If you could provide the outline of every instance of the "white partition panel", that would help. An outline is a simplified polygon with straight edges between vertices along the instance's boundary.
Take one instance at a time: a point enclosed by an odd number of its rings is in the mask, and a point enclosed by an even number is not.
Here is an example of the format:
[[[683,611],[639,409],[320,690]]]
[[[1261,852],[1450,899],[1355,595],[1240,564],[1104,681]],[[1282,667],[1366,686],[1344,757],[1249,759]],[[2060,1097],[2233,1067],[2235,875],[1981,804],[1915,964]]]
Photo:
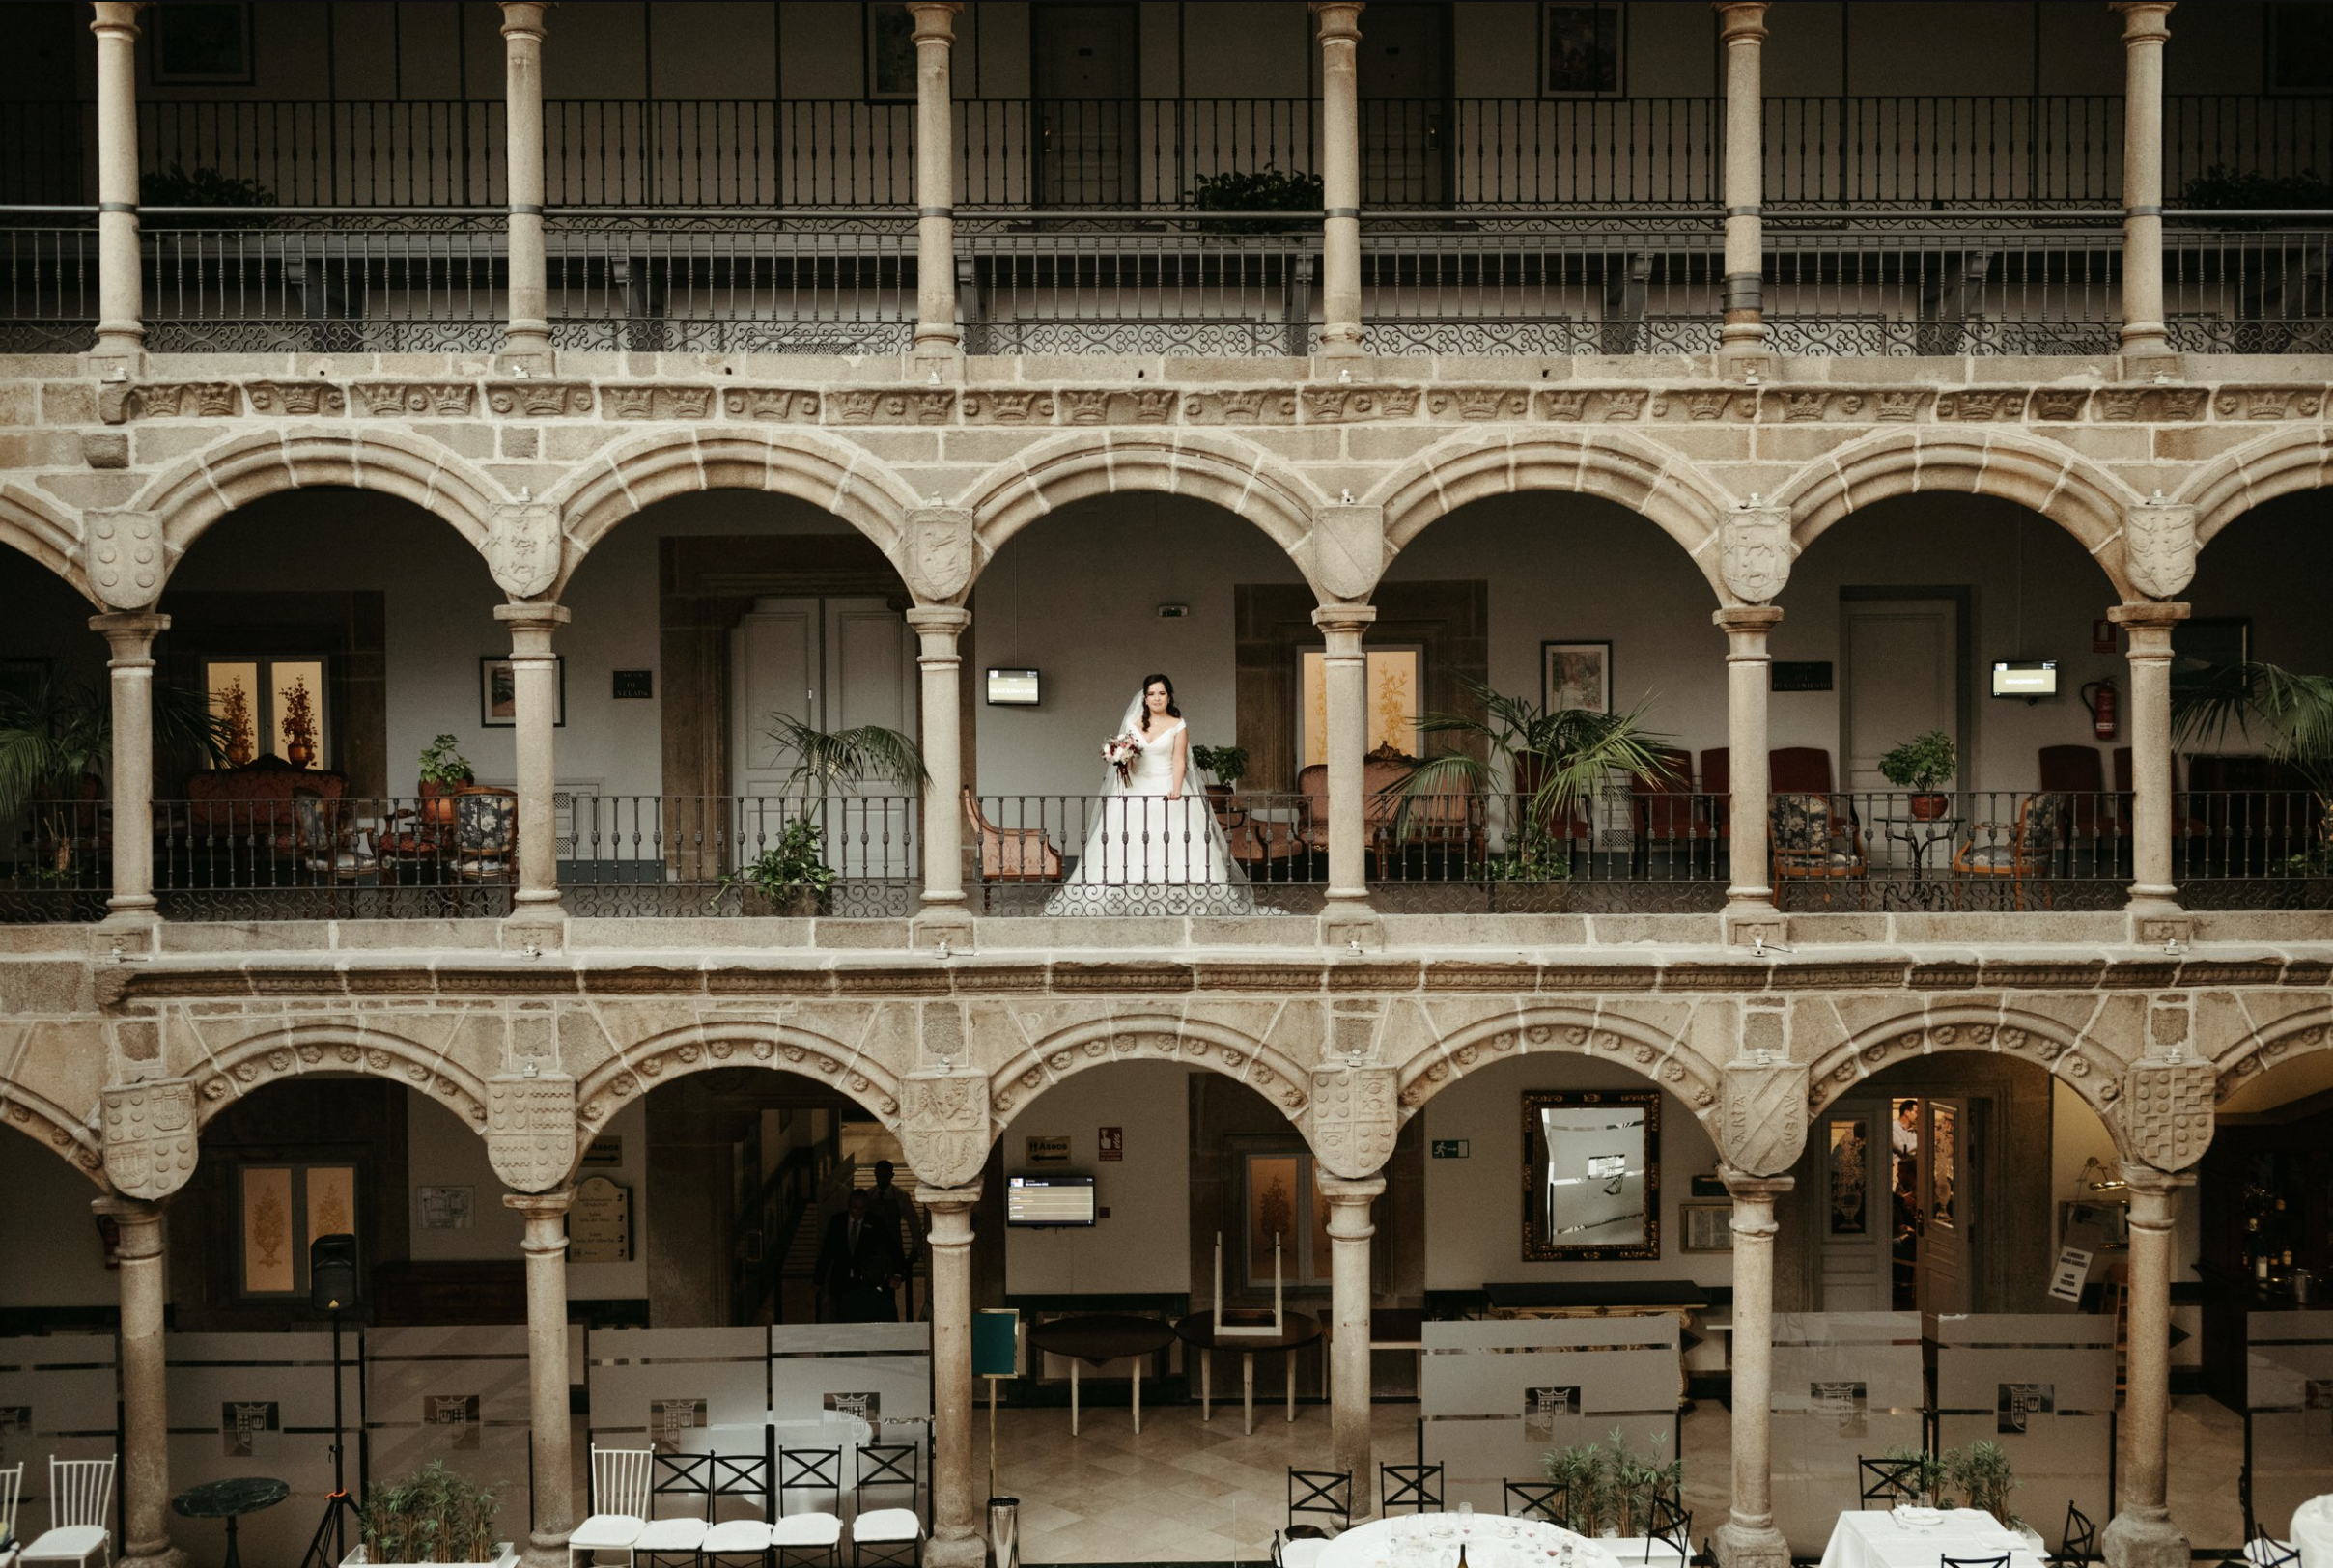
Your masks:
[[[2333,1311],[2255,1311],[2248,1314],[2247,1443],[2253,1482],[2253,1506],[2258,1527],[2272,1535],[2282,1533],[2299,1503],[2333,1491]]]
[[[656,1447],[665,1451],[681,1451],[681,1434],[692,1427],[760,1425],[769,1407],[769,1330],[763,1326],[732,1328],[592,1330],[586,1351],[592,1442],[604,1447]]]
[[[371,1477],[375,1483],[402,1478],[435,1459],[475,1481],[500,1488],[502,1532],[522,1541],[531,1526],[529,1473],[531,1422],[526,1328],[505,1325],[485,1327],[392,1327],[370,1330],[365,1336],[366,1414]]]
[[[1606,1441],[1616,1429],[1637,1452],[1669,1456],[1673,1453],[1679,1390],[1679,1325],[1670,1314],[1599,1318],[1434,1322],[1425,1323],[1420,1391],[1425,1461],[1445,1465],[1446,1503],[1503,1513],[1504,1481],[1540,1479],[1544,1455],[1551,1450]]]
[[[16,1534],[30,1540],[48,1528],[48,1458],[100,1459],[119,1451],[116,1340],[112,1334],[74,1333],[0,1339],[0,1467],[24,1466]]]
[[[328,1331],[255,1333],[173,1333],[165,1336],[171,1482],[174,1493],[207,1480],[266,1475],[286,1481],[293,1490],[285,1501],[240,1521],[240,1555],[246,1563],[298,1563],[323,1514],[333,1477],[333,1335]],[[359,1334],[352,1329],[342,1330],[342,1413],[347,1482],[353,1495],[359,1483],[358,1439],[363,1412]],[[217,1568],[225,1553],[224,1522],[172,1518],[173,1540],[187,1552],[193,1568]]]
[[[2021,1485],[2011,1500],[2016,1511],[2050,1543],[2058,1544],[2069,1502],[2101,1527],[2113,1513],[2109,1475],[2115,1460],[2113,1413],[2117,1394],[2113,1318],[2095,1314],[1989,1314],[1936,1317],[1928,1335],[1936,1344],[1937,1445],[1945,1450],[1986,1440],[2003,1447]]]
[[[1775,1520],[1795,1556],[1819,1557],[1841,1511],[1859,1507],[1859,1457],[1877,1457],[1892,1448],[1922,1449],[1925,1440],[1925,1381],[1920,1315],[1906,1313],[1786,1313],[1774,1316],[1771,1444]]]
[[[780,1446],[844,1447],[842,1477],[847,1484],[857,1473],[857,1443],[864,1442],[925,1443],[932,1415],[932,1364],[928,1323],[775,1325],[770,1330],[772,1414]],[[930,1485],[919,1455],[916,1464],[921,1485]],[[893,1491],[888,1501],[901,1503],[903,1495]]]

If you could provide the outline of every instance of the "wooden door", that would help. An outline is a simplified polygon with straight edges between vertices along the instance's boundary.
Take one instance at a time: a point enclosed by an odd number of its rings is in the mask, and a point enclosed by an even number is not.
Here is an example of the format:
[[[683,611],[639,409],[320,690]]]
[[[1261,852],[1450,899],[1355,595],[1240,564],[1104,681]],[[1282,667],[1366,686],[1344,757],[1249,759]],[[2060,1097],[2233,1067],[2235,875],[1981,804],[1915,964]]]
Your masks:
[[[1892,1209],[1887,1101],[1848,1099],[1835,1104],[1818,1118],[1816,1127],[1817,1202],[1808,1207],[1820,1230],[1819,1302],[1825,1312],[1878,1312],[1892,1309],[1890,1244]]]
[[[1448,29],[1451,8],[1445,4],[1377,3],[1363,13],[1357,59],[1363,207],[1393,206],[1438,208],[1448,201]]]
[[[1057,210],[1138,202],[1138,10],[1131,4],[1049,3],[1031,6],[1033,85],[1038,137],[1038,193],[1042,206]]]
[[[1840,787],[1850,792],[1894,790],[1877,770],[1878,759],[1897,744],[1933,729],[1954,736],[1965,761],[1967,751],[1959,721],[1958,601],[1908,598],[1900,600],[1848,600],[1841,603]],[[1938,787],[1948,791],[1957,787],[1957,780],[1943,780]]]
[[[1972,1118],[1972,1100],[1954,1098],[1920,1101],[1922,1132],[1917,1200],[1922,1216],[1916,1267],[1918,1309],[1926,1314],[1965,1313],[1971,1310],[1974,1241],[1980,1185],[1976,1179],[1975,1157],[1982,1143]]]

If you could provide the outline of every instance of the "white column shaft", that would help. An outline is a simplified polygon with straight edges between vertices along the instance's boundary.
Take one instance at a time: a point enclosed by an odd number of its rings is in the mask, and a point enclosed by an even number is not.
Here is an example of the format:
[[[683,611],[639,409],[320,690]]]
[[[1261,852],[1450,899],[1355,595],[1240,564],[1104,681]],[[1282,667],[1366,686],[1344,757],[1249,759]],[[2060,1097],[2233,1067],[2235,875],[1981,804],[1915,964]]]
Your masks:
[[[505,40],[509,282],[505,351],[514,355],[542,356],[549,352],[546,243],[542,56],[547,5],[540,0],[503,0],[501,32]]]
[[[133,356],[143,348],[142,285],[139,236],[139,160],[136,110],[136,5],[119,0],[97,0],[91,28],[97,39],[98,247],[98,318],[96,352],[102,357]]]
[[[569,621],[571,612],[559,605],[530,603],[496,605],[495,613],[511,630],[518,805],[518,875],[512,915],[531,919],[556,918],[561,911],[556,877],[555,794],[556,769],[555,730],[560,700],[558,660],[552,647],[556,629]]]
[[[954,161],[951,66],[954,17],[962,6],[954,0],[911,0],[917,66],[917,96],[915,161],[918,258],[918,317],[913,336],[916,354],[960,352],[961,332],[957,322],[953,232]]]

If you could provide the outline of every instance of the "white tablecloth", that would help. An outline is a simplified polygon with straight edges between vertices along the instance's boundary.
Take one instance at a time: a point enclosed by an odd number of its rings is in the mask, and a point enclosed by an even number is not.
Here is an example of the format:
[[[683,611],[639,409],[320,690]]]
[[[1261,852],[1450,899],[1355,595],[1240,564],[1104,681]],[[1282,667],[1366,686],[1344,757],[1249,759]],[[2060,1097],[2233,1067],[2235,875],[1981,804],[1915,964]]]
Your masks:
[[[1868,1510],[1841,1513],[1821,1560],[1821,1568],[1938,1568],[1941,1557],[1988,1558],[2010,1553],[2010,1568],[2042,1568],[2042,1561],[2026,1538],[2013,1533],[1983,1510],[1958,1509],[1946,1511],[1938,1522],[1925,1528],[1899,1523],[1893,1511]]]
[[[1375,1521],[1345,1531],[1328,1545],[1318,1560],[1318,1568],[1454,1568],[1461,1543],[1465,1544],[1469,1568],[1620,1568],[1616,1558],[1599,1544],[1550,1524],[1486,1514],[1464,1515],[1450,1512],[1402,1515]]]
[[[2291,1522],[2289,1538],[2299,1551],[2302,1568],[2333,1568],[2333,1493],[2305,1501],[2294,1512]]]

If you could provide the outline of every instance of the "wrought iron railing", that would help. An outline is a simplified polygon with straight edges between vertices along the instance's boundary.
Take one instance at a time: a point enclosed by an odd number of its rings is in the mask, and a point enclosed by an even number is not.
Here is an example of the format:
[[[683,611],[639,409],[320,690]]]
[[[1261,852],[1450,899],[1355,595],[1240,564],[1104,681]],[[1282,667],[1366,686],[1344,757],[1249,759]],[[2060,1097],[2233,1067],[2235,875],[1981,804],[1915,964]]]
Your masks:
[[[903,796],[834,796],[808,801],[781,797],[605,796],[575,794],[558,797],[559,876],[564,906],[578,916],[772,915],[793,917],[898,917],[913,914],[921,879],[920,800]]]
[[[2181,215],[2167,223],[2164,240],[2166,317],[2174,349],[2191,352],[2272,354],[2333,352],[2333,279],[2328,279],[2328,258],[2333,255],[2333,213],[2221,213]]]
[[[1389,793],[1369,799],[1364,843],[1372,899],[1387,912],[1707,912],[1723,907],[1728,877],[1727,798],[1675,789],[1634,791],[1623,784],[1555,807],[1510,792],[1416,797]]]
[[[1326,881],[1327,848],[1319,801],[1299,794],[1218,793],[1172,799],[1155,796],[999,795],[967,798],[969,857],[975,912],[1002,915],[1197,915],[1315,911]]]

